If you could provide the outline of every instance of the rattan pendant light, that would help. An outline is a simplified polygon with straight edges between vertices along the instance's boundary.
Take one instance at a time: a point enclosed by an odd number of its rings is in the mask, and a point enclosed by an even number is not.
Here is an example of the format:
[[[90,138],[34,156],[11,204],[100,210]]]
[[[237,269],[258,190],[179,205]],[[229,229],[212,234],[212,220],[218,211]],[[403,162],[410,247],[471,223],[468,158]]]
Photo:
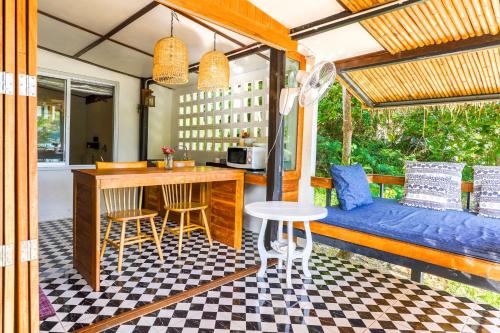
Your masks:
[[[171,28],[170,37],[163,38],[157,42],[154,49],[153,80],[161,84],[168,84],[172,85],[179,84],[184,84],[188,82],[188,51],[186,46],[183,41],[173,36],[173,25],[174,17],[177,18],[175,13],[172,10],[171,19]]]
[[[227,89],[229,86],[229,62],[225,54],[216,50],[216,34],[214,34],[214,46],[213,51],[210,51],[204,54],[200,61],[199,67],[198,86],[198,90],[207,91],[213,91],[219,89]]]

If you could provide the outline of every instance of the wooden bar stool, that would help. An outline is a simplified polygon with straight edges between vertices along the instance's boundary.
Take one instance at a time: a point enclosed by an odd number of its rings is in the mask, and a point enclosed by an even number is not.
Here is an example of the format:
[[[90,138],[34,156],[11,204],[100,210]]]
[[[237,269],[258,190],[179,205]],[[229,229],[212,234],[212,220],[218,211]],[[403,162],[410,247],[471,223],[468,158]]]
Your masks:
[[[123,251],[125,246],[134,244],[138,244],[139,250],[142,251],[142,243],[146,241],[153,241],[156,246],[160,260],[163,261],[163,256],[159,239],[157,233],[154,218],[159,214],[155,211],[141,208],[143,191],[143,187],[126,187],[128,188],[106,189],[102,189],[106,208],[108,222],[101,250],[100,256],[102,260],[108,243],[119,250],[118,267],[118,272],[121,272],[122,268]],[[96,162],[96,169],[102,169],[135,168],[147,168],[147,161],[142,162]],[[121,231],[119,240],[111,240],[109,236],[113,222],[121,223]],[[125,238],[127,222],[136,220],[137,235],[132,237]],[[152,236],[141,232],[141,219],[148,219],[152,230]]]
[[[178,248],[178,255],[181,256],[183,235],[185,232],[190,236],[191,231],[198,230],[204,230],[211,246],[212,240],[206,214],[207,204],[203,203],[204,199],[203,195],[200,196],[200,202],[192,202],[192,183],[187,184],[178,184],[162,185],[162,191],[166,213],[163,222],[160,234],[161,241],[165,232],[166,231],[179,237]],[[180,220],[179,227],[168,228],[167,223],[170,211],[180,213]],[[186,161],[174,161],[174,168],[187,167],[195,167],[195,160],[188,160]],[[191,224],[191,211],[199,211],[203,225]],[[157,161],[157,167],[164,168],[164,161]],[[205,184],[200,184],[202,193],[204,188]]]

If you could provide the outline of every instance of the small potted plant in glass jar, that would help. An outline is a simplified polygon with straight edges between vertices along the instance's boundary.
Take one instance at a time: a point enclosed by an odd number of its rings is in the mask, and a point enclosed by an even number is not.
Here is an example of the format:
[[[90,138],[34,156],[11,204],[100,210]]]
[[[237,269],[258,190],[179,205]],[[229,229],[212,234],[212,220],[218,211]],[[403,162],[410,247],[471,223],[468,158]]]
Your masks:
[[[161,148],[164,155],[164,165],[165,169],[169,169],[167,170],[173,169],[173,155],[175,152],[175,150],[173,148],[164,146]]]

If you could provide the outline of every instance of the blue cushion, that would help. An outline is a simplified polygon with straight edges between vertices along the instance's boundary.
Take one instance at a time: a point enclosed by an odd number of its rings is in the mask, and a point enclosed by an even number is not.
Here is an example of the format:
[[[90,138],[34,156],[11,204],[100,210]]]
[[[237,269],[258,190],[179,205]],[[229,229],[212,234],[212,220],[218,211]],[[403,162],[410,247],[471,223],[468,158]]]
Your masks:
[[[345,166],[335,165],[330,168],[330,172],[332,177],[334,187],[336,191],[340,206],[344,210],[351,210],[355,208],[373,203],[373,201],[366,174],[360,164],[349,166]]]
[[[405,242],[463,255],[474,257],[500,263],[500,225],[498,219],[484,217],[465,211],[457,211],[449,210],[443,211],[405,206],[392,199],[374,198],[374,203],[368,206],[360,207],[348,212],[342,210],[337,207],[328,207],[328,217],[320,221],[328,224],[366,233],[398,240]]]

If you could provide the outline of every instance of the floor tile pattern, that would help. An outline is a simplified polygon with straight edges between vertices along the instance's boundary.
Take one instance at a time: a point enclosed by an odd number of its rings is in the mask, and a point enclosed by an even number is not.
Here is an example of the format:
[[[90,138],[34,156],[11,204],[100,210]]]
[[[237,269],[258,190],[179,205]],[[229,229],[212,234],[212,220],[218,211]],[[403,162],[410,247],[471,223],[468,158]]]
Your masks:
[[[477,304],[465,298],[454,297],[445,292],[432,290],[431,288],[370,269],[365,268],[319,254],[313,254],[311,261],[312,279],[301,279],[300,266],[293,273],[293,289],[286,289],[285,272],[274,268],[268,269],[266,278],[258,278],[254,275],[233,282],[174,305],[106,331],[108,333],[215,332],[421,332],[500,332],[500,311],[488,305]]]
[[[183,291],[201,284],[256,264],[256,235],[250,232],[245,232],[244,237],[245,251],[237,251],[217,242],[210,247],[204,233],[193,232],[190,238],[184,240],[182,257],[177,257],[177,237],[169,234],[164,235],[162,246],[165,259],[163,264],[159,260],[156,249],[152,242],[144,243],[141,254],[136,244],[125,248],[122,274],[117,272],[117,251],[109,245],[101,265],[101,292],[93,292],[86,282],[72,266],[72,221],[68,219],[40,223],[40,284],[56,310],[56,315],[43,321],[40,327],[42,332],[68,332],[120,313]],[[116,223],[112,230],[111,238],[119,239],[119,227]],[[150,233],[146,222],[141,225],[143,232]],[[136,233],[135,224],[130,226],[130,233]],[[158,230],[162,222],[157,221]]]

